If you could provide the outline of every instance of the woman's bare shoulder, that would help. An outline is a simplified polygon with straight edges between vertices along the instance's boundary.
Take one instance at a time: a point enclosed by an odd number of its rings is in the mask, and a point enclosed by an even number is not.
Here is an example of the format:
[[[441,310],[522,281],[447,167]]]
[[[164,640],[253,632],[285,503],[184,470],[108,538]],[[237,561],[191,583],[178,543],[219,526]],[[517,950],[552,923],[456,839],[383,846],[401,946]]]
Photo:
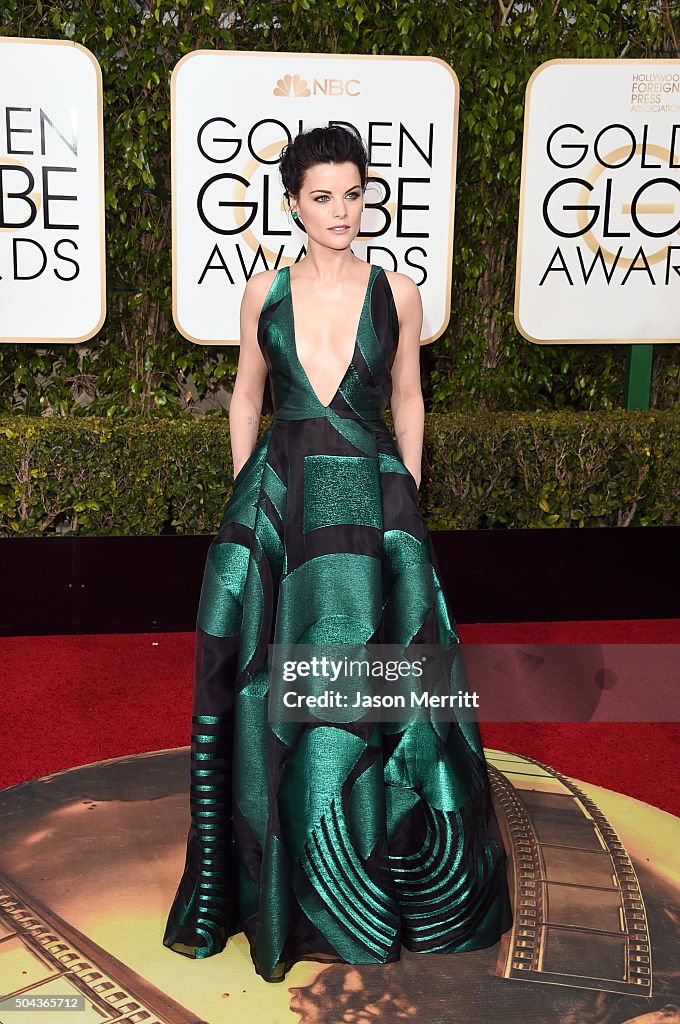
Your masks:
[[[419,288],[410,276],[395,271],[385,270],[388,282],[392,291],[397,309],[400,315],[402,311],[407,314],[411,310],[416,311],[423,308]]]
[[[247,281],[244,296],[248,294],[251,299],[256,300],[259,296],[263,300],[271,286],[278,272],[277,268],[260,272],[251,276]]]
[[[276,269],[259,272],[250,277],[247,282],[243,293],[242,302],[242,307],[245,312],[249,312],[255,314],[259,312],[278,272]]]

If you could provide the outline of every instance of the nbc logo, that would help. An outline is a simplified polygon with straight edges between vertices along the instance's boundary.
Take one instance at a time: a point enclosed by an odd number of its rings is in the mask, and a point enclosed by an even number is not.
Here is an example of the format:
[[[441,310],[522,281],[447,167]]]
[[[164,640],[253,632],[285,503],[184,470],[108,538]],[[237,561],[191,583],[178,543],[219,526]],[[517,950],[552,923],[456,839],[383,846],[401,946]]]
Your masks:
[[[312,95],[338,96],[345,95],[350,97],[359,95],[359,81],[355,79],[342,80],[338,79],[313,79],[311,87],[309,82],[297,74],[287,74],[278,80],[273,91],[273,96],[286,97],[308,97]]]
[[[288,74],[278,80],[273,92],[274,96],[310,96],[311,93],[307,82],[297,74],[293,75]]]

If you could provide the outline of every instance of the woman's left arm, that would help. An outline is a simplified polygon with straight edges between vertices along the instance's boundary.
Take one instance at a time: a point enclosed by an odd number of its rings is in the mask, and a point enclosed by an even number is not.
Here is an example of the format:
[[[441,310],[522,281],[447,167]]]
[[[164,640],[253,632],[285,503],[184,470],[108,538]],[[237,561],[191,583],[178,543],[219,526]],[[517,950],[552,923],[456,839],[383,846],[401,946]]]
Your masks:
[[[389,276],[399,320],[399,340],[392,368],[392,393],[390,403],[399,452],[406,467],[414,478],[418,488],[420,487],[422,454],[424,430],[424,405],[421,388],[420,365],[420,340],[423,318],[422,303],[418,287],[408,275],[390,272]]]

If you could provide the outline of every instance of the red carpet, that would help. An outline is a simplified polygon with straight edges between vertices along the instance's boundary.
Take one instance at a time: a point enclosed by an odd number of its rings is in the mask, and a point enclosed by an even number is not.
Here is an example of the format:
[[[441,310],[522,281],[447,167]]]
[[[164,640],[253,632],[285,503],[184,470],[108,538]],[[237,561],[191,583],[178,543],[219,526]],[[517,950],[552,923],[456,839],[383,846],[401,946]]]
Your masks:
[[[190,739],[194,633],[146,634],[27,637],[11,637],[0,640],[5,680],[3,713],[0,729],[3,756],[0,768],[0,788],[70,767],[129,754],[188,745]],[[567,775],[630,795],[680,816],[680,780],[676,762],[680,743],[680,723],[480,723],[484,745],[526,755],[547,763]],[[638,620],[634,621],[482,624],[459,625],[462,643],[680,643],[680,620]]]

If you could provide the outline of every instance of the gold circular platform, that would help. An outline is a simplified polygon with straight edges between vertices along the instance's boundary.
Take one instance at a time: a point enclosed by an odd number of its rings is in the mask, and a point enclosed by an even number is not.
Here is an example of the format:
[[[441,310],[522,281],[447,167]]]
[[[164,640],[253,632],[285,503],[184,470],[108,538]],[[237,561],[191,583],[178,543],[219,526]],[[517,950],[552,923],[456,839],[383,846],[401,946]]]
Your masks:
[[[26,1000],[79,995],[83,1010],[0,1009],[1,1024],[114,1024],[193,1024],[197,1023],[340,1024],[421,1020],[431,1024],[528,1024],[669,1024],[680,1021],[680,819],[639,801],[569,778],[527,757],[486,749],[495,805],[508,853],[515,925],[490,949],[452,955],[414,954],[404,950],[400,962],[383,967],[301,962],[292,969],[283,985],[268,985],[254,973],[244,934],[232,937],[222,954],[200,961],[180,959],[161,944],[163,926],[181,868],[188,825],[189,750],[185,748],[116,759],[58,773],[0,791],[0,994]]]

